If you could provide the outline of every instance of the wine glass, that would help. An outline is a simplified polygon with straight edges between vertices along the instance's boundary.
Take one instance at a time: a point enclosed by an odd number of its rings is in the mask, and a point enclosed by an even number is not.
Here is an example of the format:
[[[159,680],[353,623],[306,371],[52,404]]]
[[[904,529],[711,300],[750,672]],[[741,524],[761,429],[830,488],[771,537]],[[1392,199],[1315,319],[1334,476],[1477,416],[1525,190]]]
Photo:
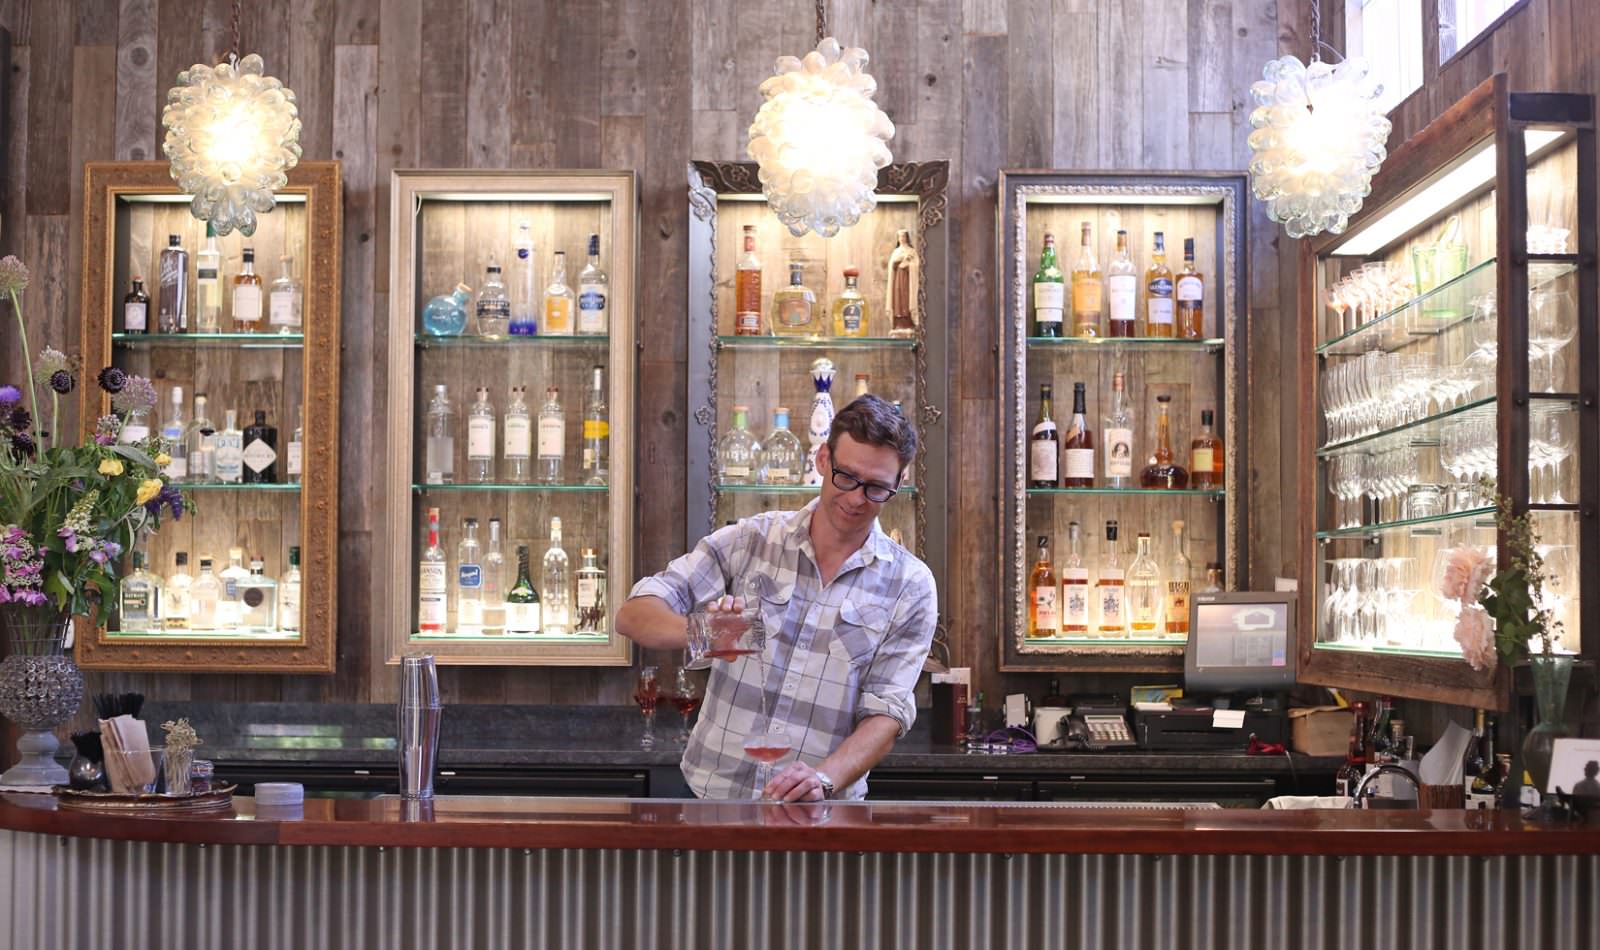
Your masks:
[[[681,666],[677,672],[674,685],[674,691],[668,698],[680,714],[680,726],[677,738],[678,744],[686,746],[690,737],[690,720],[701,701],[701,695],[698,686],[690,676],[686,666]]]
[[[654,718],[659,697],[658,670],[656,666],[645,666],[640,669],[634,697],[643,714],[644,726],[640,741],[640,748],[648,750],[653,748],[656,742],[654,734]]]
[[[762,801],[777,801],[766,795],[765,788],[771,777],[773,765],[791,751],[792,745],[786,729],[782,723],[771,720],[766,711],[766,700],[763,692],[763,714],[757,721],[762,727],[745,737],[743,747],[744,753],[758,763],[756,775],[754,797]]]

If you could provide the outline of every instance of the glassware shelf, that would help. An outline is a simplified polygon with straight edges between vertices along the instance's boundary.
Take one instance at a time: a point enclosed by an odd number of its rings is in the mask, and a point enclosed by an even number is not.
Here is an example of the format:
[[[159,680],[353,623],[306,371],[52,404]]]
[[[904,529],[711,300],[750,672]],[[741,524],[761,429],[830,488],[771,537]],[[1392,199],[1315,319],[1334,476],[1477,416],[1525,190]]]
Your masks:
[[[1055,488],[1027,488],[1027,494],[1031,497],[1070,495],[1120,496],[1181,496],[1202,497],[1218,500],[1225,498],[1225,489],[1155,489],[1133,488],[1078,488],[1059,487]]]
[[[1319,641],[1313,645],[1313,649],[1339,652],[1375,654],[1423,658],[1460,660],[1464,662],[1464,657],[1460,649],[1429,649],[1418,647],[1408,647],[1389,644],[1376,644],[1329,642]]]
[[[304,334],[244,333],[136,333],[114,332],[112,336],[113,344],[128,348],[151,347],[180,347],[187,346],[248,349],[302,349],[304,345]]]
[[[140,630],[107,630],[107,636],[132,640],[174,642],[187,640],[294,641],[301,639],[301,631],[274,629],[207,629],[186,628],[144,631]]]
[[[286,493],[295,493],[300,491],[303,486],[299,483],[232,483],[210,482],[203,483],[187,482],[175,482],[173,486],[185,491],[232,491]]]
[[[1440,534],[1443,526],[1458,522],[1475,521],[1474,527],[1493,527],[1496,508],[1492,505],[1432,516],[1316,532],[1315,537],[1321,540],[1333,540],[1349,538],[1372,538],[1401,532],[1416,534]]]
[[[718,349],[750,349],[754,350],[791,348],[798,349],[912,350],[917,346],[916,338],[801,336],[767,336],[721,335],[717,337]]]
[[[560,634],[510,634],[506,633],[490,634],[424,633],[414,630],[411,635],[412,641],[437,642],[482,643],[488,644],[506,642],[558,644],[602,644],[610,642],[612,635],[605,633]]]
[[[1183,647],[1187,639],[1187,635],[1172,635],[1163,637],[1117,637],[1063,636],[1045,638],[1027,637],[1024,641],[1030,645],[1055,645],[1077,647],[1096,647],[1115,648],[1138,647]]]
[[[585,348],[603,348],[609,345],[609,335],[556,335],[510,336],[491,339],[473,335],[442,336],[420,333],[416,335],[416,345],[421,349],[444,348],[548,347]]]
[[[447,492],[495,492],[550,493],[582,493],[599,494],[608,492],[610,486],[602,485],[572,484],[465,483],[431,484],[413,483],[412,492],[422,494],[436,491]]]
[[[1403,444],[1421,445],[1437,444],[1443,424],[1458,417],[1493,406],[1496,400],[1492,395],[1468,402],[1405,424],[1327,446],[1316,451],[1316,457],[1325,459],[1344,455],[1374,453]],[[1494,409],[1488,408],[1488,414],[1492,414]]]
[[[1198,353],[1221,353],[1225,346],[1225,338],[1186,339],[1153,337],[1047,337],[1029,336],[1025,341],[1030,350],[1049,350],[1083,348],[1119,351],[1154,351],[1158,352],[1187,351]]]
[[[747,483],[716,484],[715,491],[719,493],[734,494],[806,495],[817,495],[821,486],[805,485],[772,485]],[[908,485],[898,489],[896,496],[903,495],[913,496],[917,494],[915,486]]]

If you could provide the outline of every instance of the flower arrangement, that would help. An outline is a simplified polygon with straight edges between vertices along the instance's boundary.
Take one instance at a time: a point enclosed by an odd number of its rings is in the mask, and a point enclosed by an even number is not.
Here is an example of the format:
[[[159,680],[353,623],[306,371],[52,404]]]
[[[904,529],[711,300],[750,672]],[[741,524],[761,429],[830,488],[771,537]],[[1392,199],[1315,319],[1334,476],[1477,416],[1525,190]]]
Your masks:
[[[80,445],[65,444],[58,426],[60,397],[71,394],[79,383],[78,360],[48,346],[32,355],[20,303],[30,275],[21,261],[10,255],[0,260],[0,294],[9,299],[15,314],[27,378],[22,385],[0,385],[0,605],[52,615],[102,616],[115,601],[118,588],[117,559],[146,535],[157,530],[163,510],[178,518],[191,507],[181,492],[160,476],[171,447],[146,426],[128,427],[130,417],[147,417],[156,404],[156,392],[150,381],[110,366],[98,373],[97,384],[112,397],[113,412],[97,419],[93,436]],[[48,393],[49,429],[41,427],[40,390]]]

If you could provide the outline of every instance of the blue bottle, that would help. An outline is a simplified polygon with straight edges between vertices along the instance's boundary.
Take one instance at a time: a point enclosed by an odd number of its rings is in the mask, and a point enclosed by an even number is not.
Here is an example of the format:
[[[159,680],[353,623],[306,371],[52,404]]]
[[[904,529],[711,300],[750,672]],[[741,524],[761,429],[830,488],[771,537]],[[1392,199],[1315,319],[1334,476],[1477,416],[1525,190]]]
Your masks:
[[[428,303],[423,312],[422,322],[425,332],[434,336],[456,336],[462,334],[466,327],[468,311],[467,306],[471,298],[472,289],[464,284],[458,284],[451,294],[437,296]]]

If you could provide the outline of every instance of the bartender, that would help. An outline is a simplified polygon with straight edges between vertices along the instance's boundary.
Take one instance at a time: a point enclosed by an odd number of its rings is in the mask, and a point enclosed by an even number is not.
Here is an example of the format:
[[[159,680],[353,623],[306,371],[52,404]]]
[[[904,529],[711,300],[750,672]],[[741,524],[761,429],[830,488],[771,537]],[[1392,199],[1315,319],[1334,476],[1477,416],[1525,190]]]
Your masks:
[[[640,580],[616,616],[617,631],[644,647],[662,650],[683,649],[687,643],[687,615],[698,606],[713,614],[713,627],[726,635],[746,606],[734,593],[756,590],[767,639],[765,684],[761,658],[750,656],[714,663],[701,715],[680,764],[690,789],[700,798],[754,798],[757,763],[742,751],[746,737],[762,726],[762,694],[765,690],[772,728],[784,730],[795,749],[762,790],[767,797],[785,801],[864,798],[867,773],[915,722],[914,688],[931,644],[937,617],[937,591],[930,568],[880,530],[877,518],[918,450],[915,428],[894,406],[871,394],[858,397],[834,417],[826,445],[818,449],[815,463],[822,480],[820,496],[799,511],[768,511],[720,529],[657,575]]]

